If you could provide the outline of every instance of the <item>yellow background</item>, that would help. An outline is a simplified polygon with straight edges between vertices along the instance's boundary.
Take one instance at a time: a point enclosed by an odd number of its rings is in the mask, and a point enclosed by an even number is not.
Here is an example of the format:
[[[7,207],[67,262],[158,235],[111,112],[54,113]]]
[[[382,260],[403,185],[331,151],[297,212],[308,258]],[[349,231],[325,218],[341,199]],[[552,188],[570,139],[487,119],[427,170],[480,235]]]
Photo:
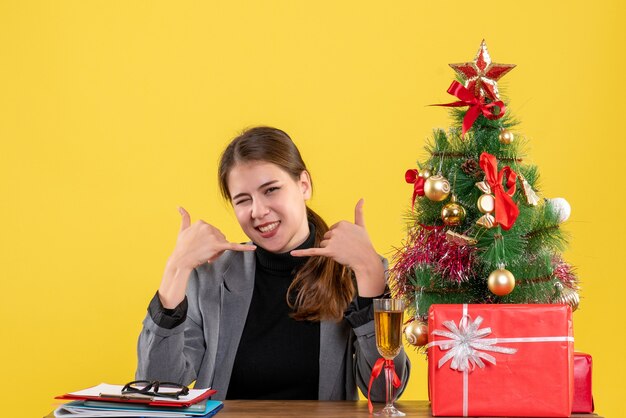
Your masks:
[[[193,216],[217,225],[233,241],[245,240],[228,205],[221,201],[216,186],[216,160],[225,143],[244,127],[263,123],[280,127],[292,135],[310,167],[316,185],[312,206],[330,222],[352,218],[355,202],[364,196],[366,221],[378,251],[388,255],[404,236],[402,217],[412,194],[403,172],[424,158],[423,144],[433,128],[450,126],[446,110],[425,105],[452,100],[445,91],[454,76],[447,64],[472,60],[483,37],[495,62],[518,64],[502,81],[513,112],[522,122],[517,131],[530,139],[529,161],[539,165],[543,197],[566,197],[574,210],[566,226],[572,236],[566,259],[577,266],[583,287],[581,308],[575,314],[576,348],[594,356],[594,392],[598,412],[608,417],[624,417],[624,313],[626,298],[624,280],[625,199],[623,190],[624,142],[624,13],[619,1],[498,2],[424,1],[365,2],[361,1],[168,2],[109,1],[0,1],[0,182],[2,230],[0,234],[1,362],[0,394],[3,407],[18,416],[41,416],[53,409],[53,396],[102,382],[123,383],[134,378],[135,345],[147,304],[156,289],[179,227],[178,205],[184,205]],[[426,399],[425,359],[412,352],[414,369],[405,399]]]

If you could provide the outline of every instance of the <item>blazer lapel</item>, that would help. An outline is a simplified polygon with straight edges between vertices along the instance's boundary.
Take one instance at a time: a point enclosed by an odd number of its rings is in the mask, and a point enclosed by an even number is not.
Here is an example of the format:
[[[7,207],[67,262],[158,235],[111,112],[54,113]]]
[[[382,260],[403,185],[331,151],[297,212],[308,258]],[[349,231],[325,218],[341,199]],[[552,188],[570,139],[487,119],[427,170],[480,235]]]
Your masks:
[[[254,288],[255,262],[255,252],[243,252],[234,256],[229,267],[223,273],[223,285],[221,295],[220,326],[216,360],[216,368],[213,388],[222,395],[218,397],[222,399],[226,396],[236,354],[246,320]]]
[[[319,388],[318,395],[320,400],[343,399],[344,384],[343,373],[345,370],[345,365],[343,364],[346,360],[345,356],[350,330],[344,319],[340,322],[328,321],[321,321],[320,326]]]

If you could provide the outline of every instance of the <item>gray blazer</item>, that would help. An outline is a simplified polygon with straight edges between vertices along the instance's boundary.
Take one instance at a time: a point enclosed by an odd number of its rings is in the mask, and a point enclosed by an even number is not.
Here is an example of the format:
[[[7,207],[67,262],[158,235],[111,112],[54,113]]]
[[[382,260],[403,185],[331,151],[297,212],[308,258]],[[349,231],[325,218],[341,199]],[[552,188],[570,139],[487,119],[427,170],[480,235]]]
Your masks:
[[[195,388],[210,387],[218,391],[212,399],[224,399],[227,393],[233,365],[247,316],[253,292],[255,272],[255,256],[253,252],[235,252],[227,251],[215,262],[197,267],[192,273],[188,284],[187,295],[189,305],[186,322],[172,329],[160,328],[148,314],[144,320],[138,343],[138,366],[135,378],[142,379],[179,382],[188,385],[196,380]],[[319,384],[318,396],[320,400],[358,400],[356,385],[367,397],[367,389],[373,364],[380,357],[375,346],[374,320],[353,329],[344,318],[341,322],[321,321],[320,327]],[[395,360],[396,372],[403,382],[398,394],[403,391],[409,377],[410,363],[403,349]],[[372,386],[372,401],[385,402],[384,377],[382,373]]]

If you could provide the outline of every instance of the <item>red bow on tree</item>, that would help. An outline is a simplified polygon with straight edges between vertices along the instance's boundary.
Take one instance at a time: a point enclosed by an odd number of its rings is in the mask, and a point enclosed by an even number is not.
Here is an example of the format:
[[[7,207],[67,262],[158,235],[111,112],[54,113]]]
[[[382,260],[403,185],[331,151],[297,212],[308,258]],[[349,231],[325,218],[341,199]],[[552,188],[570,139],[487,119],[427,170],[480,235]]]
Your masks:
[[[496,157],[483,151],[480,157],[479,163],[485,174],[486,180],[495,196],[495,214],[496,224],[499,224],[505,230],[510,230],[519,214],[519,210],[512,198],[515,192],[517,175],[509,166],[505,166],[499,173],[497,170],[498,165]],[[506,179],[506,183],[507,191],[502,184],[503,179]]]
[[[424,186],[425,180],[422,176],[419,176],[418,170],[414,169],[408,169],[405,174],[405,178],[406,182],[410,184],[414,184],[414,190],[412,198],[412,210],[414,207],[414,203],[417,196],[425,196],[424,190]]]
[[[398,376],[395,371],[395,366],[393,360],[389,359],[379,358],[375,363],[372,369],[371,375],[368,388],[368,406],[370,414],[374,413],[373,412],[373,406],[370,397],[370,393],[373,382],[381,373],[384,368],[389,369],[393,376],[392,381],[393,387],[397,389],[401,386],[401,380]],[[391,402],[391,400],[387,399],[387,402]]]
[[[504,116],[506,108],[505,104],[501,100],[485,103],[485,97],[477,97],[469,90],[457,81],[453,81],[447,91],[450,94],[460,99],[459,101],[445,104],[438,104],[434,106],[458,107],[469,106],[463,120],[462,129],[462,138],[469,129],[470,129],[481,112],[487,119],[495,120]],[[485,83],[484,88],[491,89],[491,86]],[[495,107],[499,108],[498,113],[494,113]]]

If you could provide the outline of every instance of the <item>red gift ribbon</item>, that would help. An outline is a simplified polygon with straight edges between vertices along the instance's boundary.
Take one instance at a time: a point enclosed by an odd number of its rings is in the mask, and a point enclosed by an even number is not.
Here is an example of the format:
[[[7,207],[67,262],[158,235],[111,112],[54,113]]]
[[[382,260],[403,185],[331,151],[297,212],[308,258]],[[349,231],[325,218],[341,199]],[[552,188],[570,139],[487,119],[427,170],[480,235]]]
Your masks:
[[[450,94],[460,99],[459,101],[445,104],[436,104],[435,106],[457,107],[470,106],[463,119],[462,130],[462,138],[469,129],[470,129],[481,112],[487,119],[493,120],[498,119],[504,116],[506,108],[505,104],[501,100],[485,103],[485,97],[477,97],[469,90],[457,81],[453,81],[447,91]],[[494,106],[499,108],[499,113],[493,113]],[[486,88],[491,88],[488,84],[484,84]]]
[[[418,170],[414,169],[408,169],[405,174],[405,178],[406,182],[410,184],[414,184],[414,189],[412,199],[412,209],[413,211],[415,199],[418,195],[423,196],[425,195],[424,191],[424,187],[425,179],[419,175]]]
[[[370,414],[374,413],[373,412],[373,407],[370,396],[371,387],[374,381],[380,374],[384,367],[390,369],[393,374],[393,378],[392,381],[393,387],[397,389],[401,386],[401,381],[396,372],[394,363],[392,359],[379,358],[375,363],[373,367],[368,387],[368,406]]]
[[[519,209],[511,197],[515,192],[517,175],[509,166],[505,166],[499,173],[497,170],[497,161],[496,157],[483,151],[480,157],[479,166],[484,170],[487,183],[489,184],[495,196],[495,214],[496,224],[499,224],[505,230],[510,230],[519,214]],[[506,179],[506,186],[509,190],[505,190],[502,184],[502,179]]]

